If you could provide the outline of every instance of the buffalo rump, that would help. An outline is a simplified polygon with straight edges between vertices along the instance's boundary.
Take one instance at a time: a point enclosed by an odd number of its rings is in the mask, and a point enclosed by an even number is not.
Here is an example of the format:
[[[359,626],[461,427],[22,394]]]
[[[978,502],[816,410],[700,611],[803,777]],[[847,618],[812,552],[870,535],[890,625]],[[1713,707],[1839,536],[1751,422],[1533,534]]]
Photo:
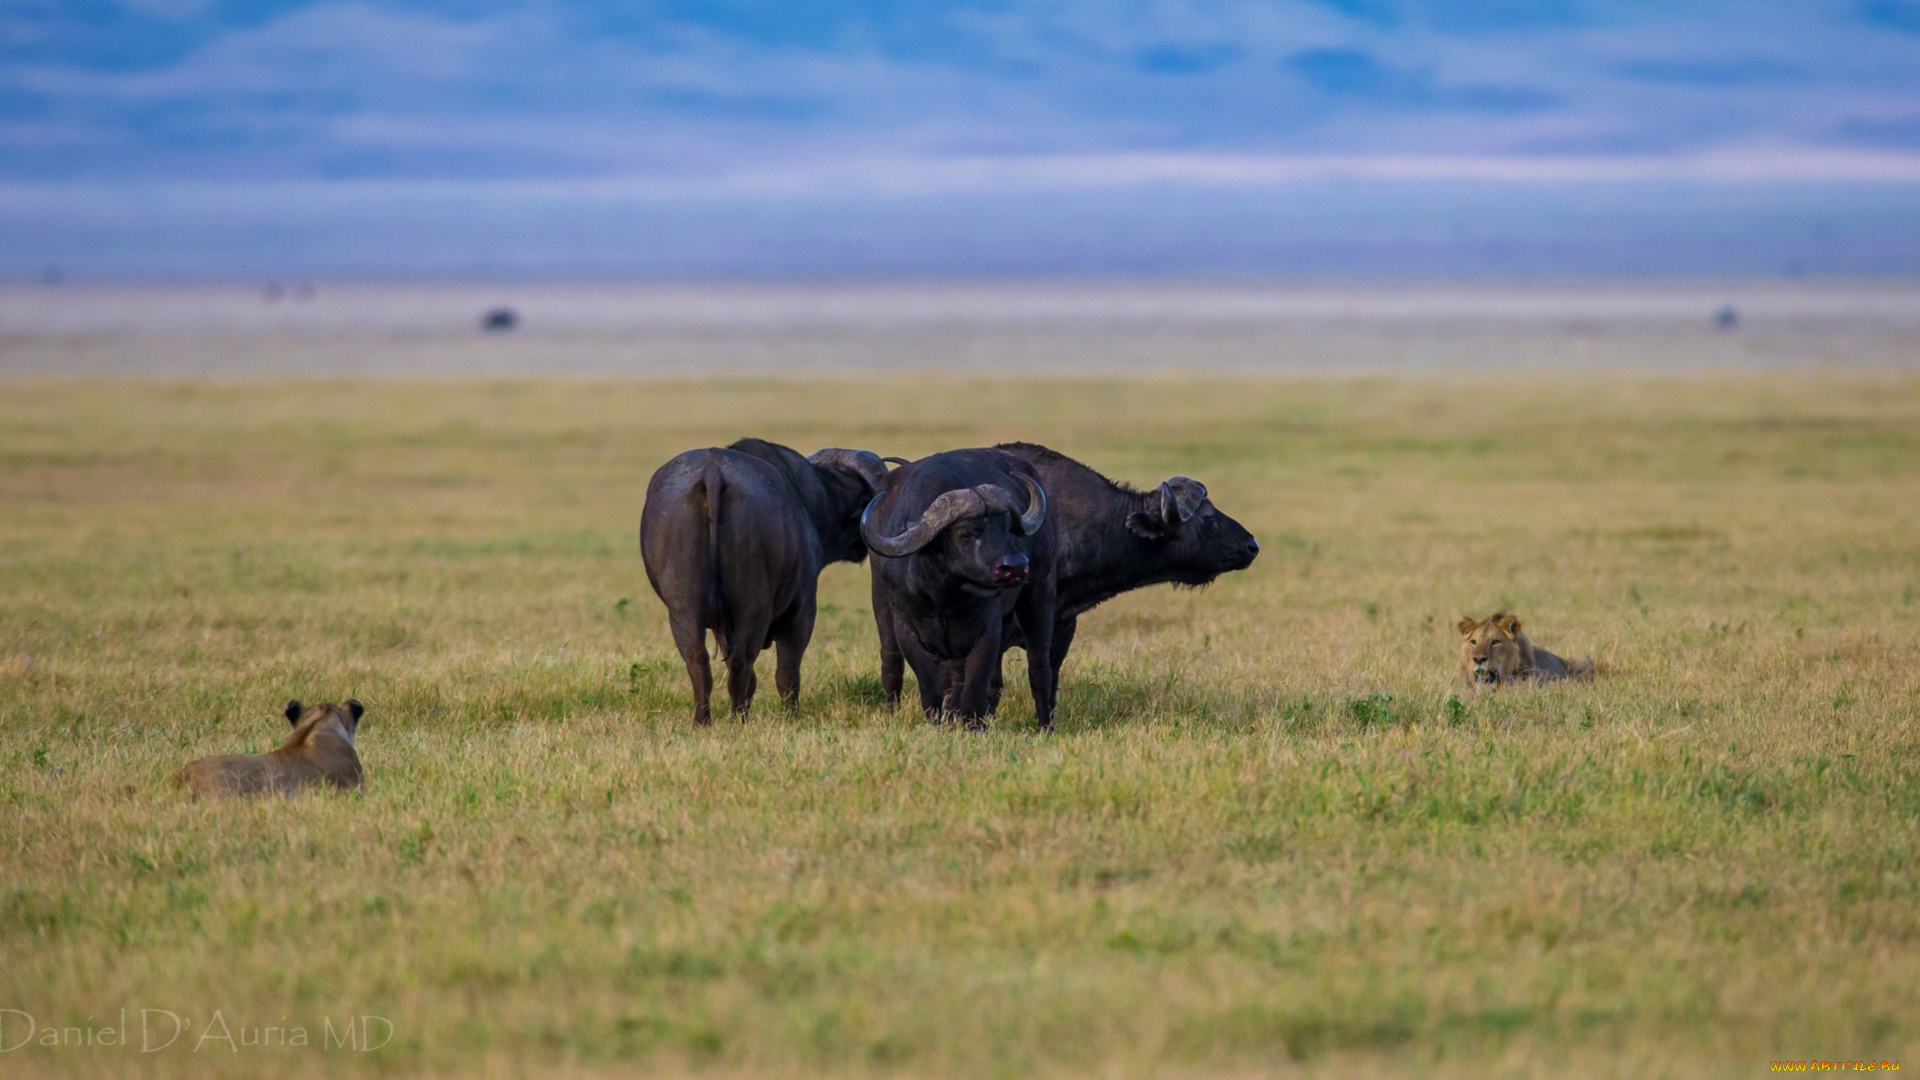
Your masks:
[[[866,555],[859,528],[861,512],[887,477],[884,463],[869,451],[824,449],[805,459],[786,446],[745,438],[729,447],[687,451],[660,468],[650,482],[640,527],[640,544],[650,584],[668,609],[672,633],[693,685],[695,723],[709,724],[712,677],[706,641],[709,629],[728,668],[728,692],[734,714],[746,714],[755,690],[754,660],[768,647],[777,647],[776,689],[789,706],[798,700],[800,662],[814,630],[817,578],[826,562],[858,561]]]

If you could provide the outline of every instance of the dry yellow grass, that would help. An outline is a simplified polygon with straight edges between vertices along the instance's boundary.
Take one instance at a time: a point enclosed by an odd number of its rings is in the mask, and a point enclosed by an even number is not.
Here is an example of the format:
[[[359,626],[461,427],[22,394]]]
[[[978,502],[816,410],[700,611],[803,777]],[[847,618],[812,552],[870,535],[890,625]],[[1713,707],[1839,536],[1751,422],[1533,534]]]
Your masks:
[[[1331,1075],[1751,1075],[1776,1058],[1920,1060],[1920,672],[1920,378],[1839,373],[1634,378],[1505,374],[1465,379],[1010,380],[896,376],[784,381],[211,384],[11,382],[0,396],[0,1004],[60,1030],[128,1022],[135,1048],[31,1045],[0,1055],[8,1075],[210,1076],[627,1074],[1208,1075],[1300,1070]],[[798,716],[760,704],[747,723],[692,730],[685,681],[634,548],[645,477],[672,452],[746,435],[905,453],[1035,437],[1136,483],[1194,474],[1266,545],[1257,566],[1202,592],[1138,592],[1087,616],[1064,677],[1059,735],[1036,737],[1025,695],[1012,694],[994,732],[976,737],[880,712],[864,567],[831,569]],[[364,795],[191,804],[165,781],[189,757],[271,746],[284,702],[352,696],[366,702]],[[1455,619],[1501,606],[1519,611],[1539,645],[1601,661],[1599,681],[1455,701]],[[323,1046],[323,1023],[366,1014],[392,1022],[392,1042],[367,1054]],[[138,1054],[142,1007],[188,1018],[178,1044]],[[311,1046],[240,1046],[268,1028],[306,1028]],[[0,1012],[0,1049],[26,1031],[20,1015]]]

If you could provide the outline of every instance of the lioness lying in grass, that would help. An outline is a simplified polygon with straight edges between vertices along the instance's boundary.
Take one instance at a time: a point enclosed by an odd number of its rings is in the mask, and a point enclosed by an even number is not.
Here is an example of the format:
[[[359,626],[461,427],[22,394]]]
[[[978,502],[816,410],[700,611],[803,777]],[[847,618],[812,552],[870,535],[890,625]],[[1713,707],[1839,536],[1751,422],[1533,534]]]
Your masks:
[[[1591,658],[1568,660],[1533,645],[1523,633],[1517,616],[1504,612],[1496,612],[1485,620],[1463,617],[1457,625],[1463,637],[1461,666],[1464,679],[1470,688],[1491,689],[1513,682],[1526,681],[1546,682],[1570,678],[1584,681],[1593,679],[1595,669]]]
[[[279,749],[263,754],[212,756],[190,762],[176,778],[176,784],[191,788],[195,798],[227,794],[247,795],[271,792],[286,795],[325,784],[344,789],[357,789],[362,786],[363,772],[354,747],[355,731],[365,709],[358,700],[304,707],[298,700],[290,701],[284,713],[294,731]]]

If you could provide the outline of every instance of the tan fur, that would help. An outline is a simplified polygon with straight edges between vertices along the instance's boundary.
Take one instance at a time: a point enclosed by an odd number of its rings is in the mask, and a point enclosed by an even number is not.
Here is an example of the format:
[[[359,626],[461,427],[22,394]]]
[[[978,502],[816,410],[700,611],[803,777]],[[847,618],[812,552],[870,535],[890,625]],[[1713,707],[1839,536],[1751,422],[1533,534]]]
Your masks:
[[[268,793],[290,795],[308,788],[326,785],[344,789],[359,789],[364,775],[354,747],[355,732],[364,709],[357,700],[304,707],[297,701],[290,702],[285,713],[294,730],[279,749],[263,754],[206,757],[191,762],[176,776],[176,785],[190,787],[195,798]]]
[[[1506,684],[1525,681],[1546,682],[1570,678],[1589,682],[1594,676],[1594,665],[1590,658],[1565,659],[1533,645],[1523,632],[1517,616],[1504,612],[1496,612],[1485,620],[1463,617],[1457,625],[1462,637],[1461,665],[1463,680],[1472,689],[1493,689]]]

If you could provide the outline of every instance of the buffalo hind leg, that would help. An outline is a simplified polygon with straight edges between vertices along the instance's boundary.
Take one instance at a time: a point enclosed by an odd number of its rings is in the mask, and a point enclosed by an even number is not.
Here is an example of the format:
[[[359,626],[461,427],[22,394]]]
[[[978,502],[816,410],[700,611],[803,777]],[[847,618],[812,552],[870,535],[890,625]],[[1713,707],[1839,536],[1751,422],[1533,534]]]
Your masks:
[[[749,710],[757,685],[753,658],[728,657],[728,688],[733,714],[744,719]]]
[[[733,714],[744,719],[750,707],[757,685],[754,663],[766,640],[764,629],[737,626],[722,647],[728,667],[728,689]]]
[[[797,709],[800,690],[800,673],[802,661],[814,628],[816,611],[813,597],[805,597],[796,607],[792,614],[773,630],[776,653],[776,690],[783,703],[790,709]]]
[[[694,702],[694,722],[698,725],[711,724],[710,699],[712,687],[712,675],[706,639],[706,630],[696,622],[690,623],[675,619],[670,622],[673,637],[685,664],[691,682]]]

